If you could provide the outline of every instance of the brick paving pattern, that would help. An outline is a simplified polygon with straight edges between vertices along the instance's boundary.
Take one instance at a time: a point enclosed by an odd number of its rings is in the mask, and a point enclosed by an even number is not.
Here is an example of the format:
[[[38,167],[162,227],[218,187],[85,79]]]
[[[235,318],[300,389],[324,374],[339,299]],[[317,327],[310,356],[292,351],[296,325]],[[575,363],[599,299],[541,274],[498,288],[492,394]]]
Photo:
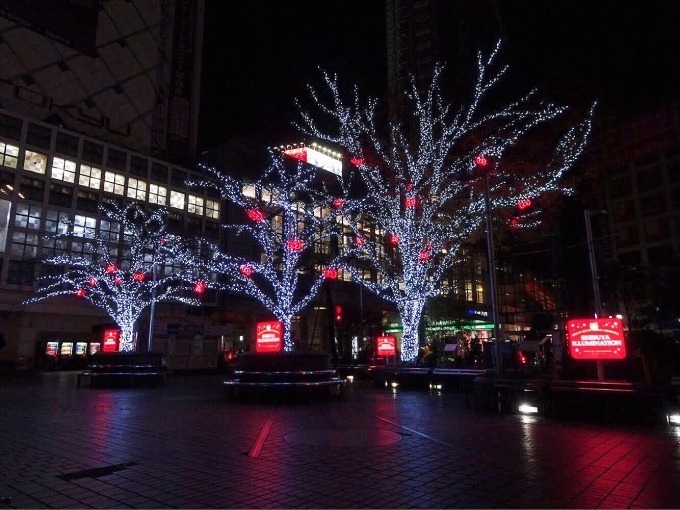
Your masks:
[[[680,508],[680,428],[619,426],[479,412],[466,407],[463,394],[376,388],[365,382],[349,383],[342,398],[316,399],[307,402],[226,400],[223,394],[222,375],[173,376],[158,388],[114,389],[76,388],[75,373],[62,372],[0,380],[0,495],[13,498],[3,508]]]

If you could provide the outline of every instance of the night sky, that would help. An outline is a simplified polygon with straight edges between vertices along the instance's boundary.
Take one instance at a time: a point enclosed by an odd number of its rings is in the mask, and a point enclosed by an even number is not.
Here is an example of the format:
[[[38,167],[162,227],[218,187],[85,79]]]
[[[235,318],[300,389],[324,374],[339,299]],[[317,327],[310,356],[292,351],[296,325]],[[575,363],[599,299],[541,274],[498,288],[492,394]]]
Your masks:
[[[680,1],[652,0],[640,3],[601,0],[539,1],[468,0],[464,1],[440,0],[441,59],[449,72],[463,73],[466,65],[473,65],[476,50],[489,50],[500,37],[504,42],[502,61],[511,65],[506,84],[522,92],[537,87],[542,97],[567,105],[581,105],[597,100],[603,110],[614,111],[623,116],[668,99],[680,98],[680,74],[675,70],[680,50]],[[295,118],[294,97],[305,97],[304,87],[307,83],[320,84],[318,67],[337,73],[346,86],[357,83],[361,91],[380,98],[386,90],[386,47],[384,0],[339,0],[282,2],[254,1],[234,3],[214,0],[207,2],[199,144],[202,150],[213,148],[222,141],[237,135],[260,138],[268,145],[288,141],[294,131],[289,125]]]

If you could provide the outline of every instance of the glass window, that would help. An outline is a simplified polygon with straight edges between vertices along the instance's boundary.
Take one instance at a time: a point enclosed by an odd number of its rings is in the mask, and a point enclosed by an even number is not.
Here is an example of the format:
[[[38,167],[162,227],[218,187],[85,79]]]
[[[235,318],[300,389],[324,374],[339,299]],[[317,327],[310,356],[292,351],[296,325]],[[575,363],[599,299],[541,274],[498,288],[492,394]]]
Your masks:
[[[0,141],[0,165],[3,165],[7,167],[16,169],[17,165],[17,161],[19,150],[17,146],[10,145]]]
[[[167,205],[167,188],[156,184],[150,183],[149,186],[149,203],[161,205]]]
[[[210,218],[219,219],[219,201],[207,199],[205,206],[205,215]]]
[[[41,208],[36,205],[31,205],[19,203],[16,208],[15,221],[15,226],[21,228],[26,228],[34,230],[39,230],[40,226]]]
[[[52,178],[54,178],[65,181],[71,183],[75,183],[76,167],[76,163],[70,160],[66,160],[58,157],[54,157],[52,167]]]
[[[68,244],[66,238],[62,238],[58,239],[47,239],[43,241],[43,255],[47,257],[52,257],[60,255],[66,253]]]
[[[101,169],[87,165],[81,163],[79,178],[79,185],[97,189],[97,190],[101,188],[101,177],[102,173]]]
[[[81,237],[94,238],[95,234],[96,224],[97,223],[95,218],[85,216],[81,215],[76,215],[74,222],[74,227],[73,231],[74,235]]]
[[[141,200],[146,200],[147,182],[133,178],[128,178],[128,187],[127,196],[134,199]]]
[[[24,170],[25,170],[41,174],[45,174],[46,170],[47,162],[47,157],[46,155],[28,150],[26,150],[24,161]]]
[[[204,203],[204,199],[200,197],[194,195],[188,194],[188,212],[195,214],[203,215]]]
[[[66,234],[68,231],[68,227],[69,217],[67,212],[60,211],[54,210],[48,210],[46,214],[46,221],[45,228],[48,233],[53,233]]]
[[[76,209],[83,212],[98,213],[99,203],[99,197],[98,193],[88,191],[84,189],[78,189],[76,199]]]
[[[9,261],[9,268],[7,283],[12,284],[29,285],[33,283],[35,272],[35,263],[31,261]]]
[[[476,302],[479,303],[484,303],[484,288],[482,284],[483,283],[477,282],[475,286],[476,290]]]
[[[85,160],[96,164],[101,165],[103,161],[103,146],[94,142],[93,142],[84,139],[83,144],[82,158]]]
[[[69,186],[65,186],[57,183],[50,183],[50,190],[48,203],[51,205],[56,205],[64,207],[71,207],[72,203],[73,195],[73,188]]]
[[[255,198],[256,198],[256,192],[255,185],[251,184],[246,184],[243,188],[243,195],[248,197]]]
[[[91,259],[94,251],[93,243],[83,240],[73,240],[71,247],[71,253],[75,255],[79,255]]]
[[[59,153],[66,155],[66,156],[77,157],[78,155],[79,138],[63,132],[57,132],[55,151]]]
[[[170,206],[176,208],[181,209],[185,209],[185,194],[172,190],[171,189],[170,200]]]
[[[49,150],[51,141],[52,130],[48,127],[32,123],[29,123],[27,131],[26,140],[28,144],[36,146],[43,149]]]
[[[124,194],[125,179],[124,175],[109,171],[106,171],[105,174],[104,187],[104,191],[120,195]]]
[[[110,242],[116,242],[119,240],[120,232],[120,224],[106,220],[101,220],[100,225],[100,239]]]
[[[11,250],[11,255],[20,258],[35,258],[37,253],[38,239],[39,237],[37,233],[33,233],[18,231],[14,231],[13,236]]]

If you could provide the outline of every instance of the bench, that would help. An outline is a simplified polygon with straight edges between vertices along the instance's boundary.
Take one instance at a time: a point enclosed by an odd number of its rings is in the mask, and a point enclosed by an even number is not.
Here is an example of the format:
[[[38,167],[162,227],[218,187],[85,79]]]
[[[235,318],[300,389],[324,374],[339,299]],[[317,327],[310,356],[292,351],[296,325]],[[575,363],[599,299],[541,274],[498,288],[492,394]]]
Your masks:
[[[545,396],[547,414],[559,417],[569,417],[592,418],[609,421],[631,421],[635,423],[647,423],[658,424],[665,420],[665,411],[666,405],[664,388],[654,385],[621,381],[603,381],[553,380],[547,388]]]
[[[250,352],[242,353],[238,363],[231,376],[223,382],[224,388],[227,396],[275,394],[279,396],[283,393],[301,392],[309,396],[322,391],[328,394],[341,395],[346,379],[337,376],[337,371],[330,366],[330,356],[326,353],[303,351],[291,353],[259,354]]]
[[[77,373],[77,386],[81,387],[85,383],[90,387],[129,387],[157,385],[164,381],[168,372],[162,353],[151,352],[141,353],[128,353],[119,352],[115,353],[99,353],[92,355],[90,362],[85,369]]]

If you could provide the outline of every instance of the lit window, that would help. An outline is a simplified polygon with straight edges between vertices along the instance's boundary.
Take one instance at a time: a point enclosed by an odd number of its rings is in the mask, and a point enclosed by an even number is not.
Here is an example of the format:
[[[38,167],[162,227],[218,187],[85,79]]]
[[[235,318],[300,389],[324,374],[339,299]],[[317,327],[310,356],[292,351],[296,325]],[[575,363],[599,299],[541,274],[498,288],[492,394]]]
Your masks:
[[[147,183],[143,181],[133,178],[128,178],[128,187],[127,196],[134,199],[141,200],[145,200],[146,198]]]
[[[17,205],[15,217],[15,226],[17,227],[38,230],[40,226],[41,208],[38,206],[19,203]]]
[[[101,185],[101,177],[102,173],[101,169],[82,164],[81,163],[79,178],[79,185],[88,187],[96,189],[100,189]]]
[[[105,172],[104,191],[120,195],[124,195],[125,175],[119,174],[112,172],[109,171]]]
[[[219,219],[219,202],[214,200],[206,199],[206,210],[205,215],[210,218]]]
[[[26,150],[24,161],[24,170],[25,170],[41,174],[45,174],[46,170],[47,162],[47,156],[39,153],[28,150]]]
[[[256,198],[256,192],[255,185],[251,184],[248,184],[244,186],[243,191],[243,195],[248,197],[255,198]]]
[[[185,209],[185,194],[172,190],[171,189],[170,200],[170,206],[179,209]]]
[[[0,142],[0,165],[3,165],[7,167],[16,169],[17,165],[17,160],[19,151],[18,147],[4,143],[5,142]]]
[[[476,302],[479,303],[484,303],[484,288],[482,284],[482,283],[477,282],[476,285]]]
[[[202,215],[203,214],[204,200],[203,198],[189,194],[188,197],[188,212],[190,213]]]
[[[149,203],[161,205],[166,205],[167,201],[167,190],[165,187],[161,186],[151,183],[149,186]]]
[[[58,179],[66,182],[73,183],[75,182],[76,168],[76,163],[70,160],[66,160],[58,157],[54,157],[52,167],[52,178]]]
[[[73,231],[74,235],[81,237],[94,238],[96,226],[96,219],[94,218],[80,215],[76,215],[74,222],[74,229]]]

